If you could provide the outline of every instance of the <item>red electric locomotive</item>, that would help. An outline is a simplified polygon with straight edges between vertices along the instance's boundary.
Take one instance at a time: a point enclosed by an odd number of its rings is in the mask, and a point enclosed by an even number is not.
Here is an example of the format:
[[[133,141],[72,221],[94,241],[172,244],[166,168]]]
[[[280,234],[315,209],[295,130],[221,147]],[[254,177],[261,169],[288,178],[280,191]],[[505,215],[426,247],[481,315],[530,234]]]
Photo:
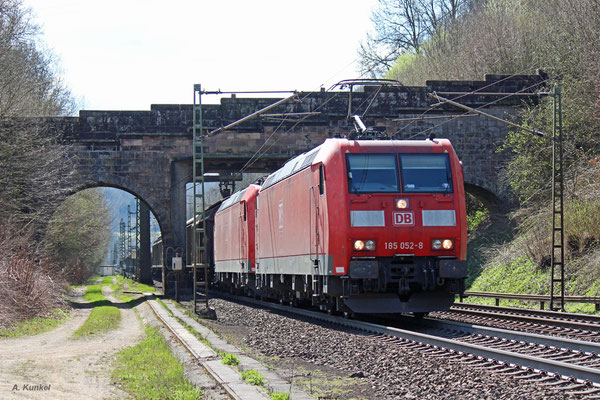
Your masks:
[[[456,294],[462,294],[467,270],[466,259],[466,216],[462,166],[450,142],[444,139],[417,141],[383,141],[328,139],[321,146],[294,158],[268,177],[258,193],[256,216],[256,252],[255,291],[261,295],[287,301],[308,300],[326,310],[354,313],[393,313],[410,312],[418,314],[450,308]],[[217,255],[220,245],[215,243]]]
[[[214,242],[214,269],[217,281],[223,285],[231,288],[248,287],[253,287],[255,267],[254,261],[255,255],[255,219],[256,199],[260,187],[254,184],[244,189],[235,193],[222,203],[215,215]]]

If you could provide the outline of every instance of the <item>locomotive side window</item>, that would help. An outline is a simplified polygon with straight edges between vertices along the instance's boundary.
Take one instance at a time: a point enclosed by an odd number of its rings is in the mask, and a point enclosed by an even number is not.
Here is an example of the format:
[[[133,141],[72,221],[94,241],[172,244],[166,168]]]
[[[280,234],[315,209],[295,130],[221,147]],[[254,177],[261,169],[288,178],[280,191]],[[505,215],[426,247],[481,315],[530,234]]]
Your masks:
[[[452,178],[449,158],[448,154],[399,154],[400,161],[403,192],[409,193],[414,192],[437,192],[448,193],[453,192]]]
[[[323,165],[320,165],[319,168],[319,191],[320,195],[323,195],[325,191],[325,178]]]
[[[366,193],[399,192],[398,177],[396,161],[396,156],[393,154],[347,154],[348,179],[349,191],[355,193]]]

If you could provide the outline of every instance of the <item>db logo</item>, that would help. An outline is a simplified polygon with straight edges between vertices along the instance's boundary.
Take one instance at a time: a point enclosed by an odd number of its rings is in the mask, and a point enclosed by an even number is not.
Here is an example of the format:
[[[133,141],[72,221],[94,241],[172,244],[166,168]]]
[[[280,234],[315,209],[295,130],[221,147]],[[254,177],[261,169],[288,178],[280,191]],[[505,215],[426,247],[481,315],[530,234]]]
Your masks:
[[[414,226],[414,215],[412,211],[410,212],[396,212],[393,214],[394,218],[394,225],[410,226]]]

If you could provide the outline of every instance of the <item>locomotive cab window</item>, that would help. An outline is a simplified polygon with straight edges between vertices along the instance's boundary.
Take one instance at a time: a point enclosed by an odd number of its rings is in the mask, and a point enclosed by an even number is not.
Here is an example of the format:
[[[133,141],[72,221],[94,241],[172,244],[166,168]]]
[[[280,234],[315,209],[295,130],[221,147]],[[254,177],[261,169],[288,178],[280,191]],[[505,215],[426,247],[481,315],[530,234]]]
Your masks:
[[[449,193],[453,192],[452,177],[450,166],[450,162],[448,154],[399,154],[401,173],[401,177],[403,192],[410,193],[434,192]]]
[[[347,154],[348,180],[349,191],[353,193],[376,193],[399,192],[398,178],[396,158],[395,154]]]

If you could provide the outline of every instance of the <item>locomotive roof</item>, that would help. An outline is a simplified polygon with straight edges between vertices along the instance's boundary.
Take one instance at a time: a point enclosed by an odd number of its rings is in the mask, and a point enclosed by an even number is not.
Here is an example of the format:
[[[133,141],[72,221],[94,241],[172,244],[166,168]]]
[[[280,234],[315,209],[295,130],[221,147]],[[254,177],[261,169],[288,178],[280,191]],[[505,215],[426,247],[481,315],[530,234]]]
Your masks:
[[[317,157],[321,150],[327,151],[331,151],[336,148],[354,146],[370,148],[387,149],[391,147],[420,148],[430,148],[445,145],[449,145],[448,139],[420,140],[351,140],[340,138],[328,138],[324,143],[309,151],[301,154],[291,159],[285,163],[283,167],[269,175],[262,186],[261,190],[265,189],[310,166]]]
[[[222,202],[218,210],[216,211],[218,212],[225,209],[230,207],[240,202],[249,188],[255,186],[257,186],[252,184],[247,187],[233,194]]]
[[[218,207],[222,204],[222,201],[218,201],[208,207],[205,211],[205,215],[208,221],[211,218],[214,213],[218,211]],[[186,226],[190,226],[195,218],[191,217],[193,218],[189,218],[186,222]],[[200,217],[201,217],[199,213],[196,217],[197,222],[201,221]]]
[[[310,166],[318,154],[320,150],[325,144],[322,144],[309,151],[291,159],[284,164],[284,166],[267,177],[262,187],[264,189],[269,187],[294,174]]]

